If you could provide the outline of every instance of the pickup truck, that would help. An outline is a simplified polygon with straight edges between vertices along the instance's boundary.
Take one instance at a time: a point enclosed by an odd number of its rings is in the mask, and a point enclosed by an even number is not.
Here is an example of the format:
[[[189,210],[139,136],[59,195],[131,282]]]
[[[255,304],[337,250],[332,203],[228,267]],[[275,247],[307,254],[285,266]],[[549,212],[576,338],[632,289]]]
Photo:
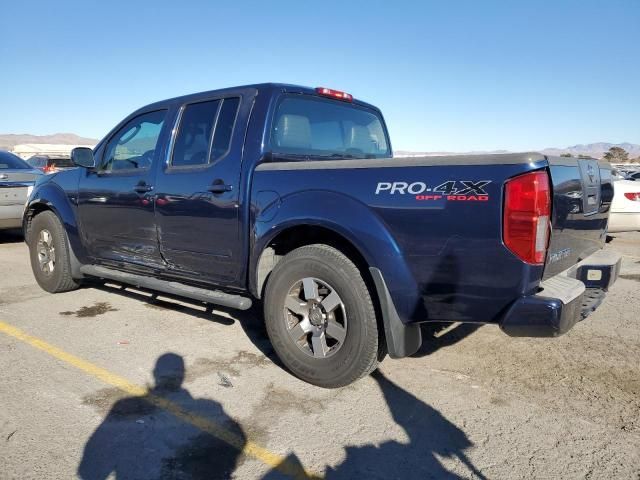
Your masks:
[[[40,178],[25,206],[23,226],[35,277],[41,288],[53,293],[76,289],[86,279],[101,279],[231,308],[249,309],[255,301],[262,302],[267,333],[282,363],[301,379],[326,388],[344,386],[370,373],[387,353],[394,359],[411,355],[421,347],[421,322],[466,322],[498,324],[507,335],[552,337],[565,333],[597,307],[619,274],[620,256],[602,250],[613,193],[610,164],[598,160],[552,157],[536,153],[489,155],[394,158],[384,118],[377,108],[338,90],[278,84],[261,84],[199,93],[158,102],[137,110],[115,127],[94,149],[76,148],[71,155],[77,167]]]

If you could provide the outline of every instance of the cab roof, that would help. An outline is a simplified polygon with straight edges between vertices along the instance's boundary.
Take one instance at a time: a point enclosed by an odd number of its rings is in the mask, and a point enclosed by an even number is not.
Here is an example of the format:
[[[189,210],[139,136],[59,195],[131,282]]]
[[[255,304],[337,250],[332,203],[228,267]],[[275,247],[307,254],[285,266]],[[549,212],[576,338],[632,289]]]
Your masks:
[[[263,94],[270,95],[280,93],[293,93],[306,94],[316,96],[320,96],[314,88],[284,83],[260,83],[254,84],[204,91],[166,99],[147,105],[139,110],[165,106],[171,104],[179,104],[191,102],[217,95],[223,95],[230,94],[244,90],[248,90],[252,89],[257,90],[259,94]],[[380,111],[377,107],[369,103],[358,100],[354,98],[351,103]]]

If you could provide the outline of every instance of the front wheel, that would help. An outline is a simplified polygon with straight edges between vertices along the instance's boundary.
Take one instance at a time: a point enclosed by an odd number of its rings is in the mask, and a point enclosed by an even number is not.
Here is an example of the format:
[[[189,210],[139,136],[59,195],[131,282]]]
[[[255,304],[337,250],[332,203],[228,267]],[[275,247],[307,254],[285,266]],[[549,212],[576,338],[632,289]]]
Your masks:
[[[265,319],[268,334],[275,350],[282,362],[298,377],[312,384],[327,388],[346,386],[376,369],[378,358],[378,332],[376,316],[371,296],[359,270],[348,258],[339,251],[326,245],[310,245],[296,249],[285,256],[276,266],[270,276],[265,291]]]
[[[57,216],[52,211],[45,211],[34,217],[29,228],[29,244],[31,267],[37,282],[41,288],[51,293],[56,293],[68,291],[78,288],[79,284],[72,278],[68,243],[66,233]]]

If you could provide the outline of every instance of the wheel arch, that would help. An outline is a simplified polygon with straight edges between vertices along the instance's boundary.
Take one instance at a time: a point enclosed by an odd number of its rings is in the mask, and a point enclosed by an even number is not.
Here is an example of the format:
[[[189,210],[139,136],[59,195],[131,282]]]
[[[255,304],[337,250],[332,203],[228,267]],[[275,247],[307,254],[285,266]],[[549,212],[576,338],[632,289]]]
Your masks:
[[[325,224],[300,222],[287,225],[273,231],[261,242],[262,246],[252,260],[249,283],[251,292],[257,298],[262,298],[267,278],[279,260],[292,250],[306,245],[317,244],[324,244],[335,248],[352,260],[365,277],[369,277],[369,262],[360,248],[343,232],[334,226]],[[364,278],[367,283],[370,278]]]

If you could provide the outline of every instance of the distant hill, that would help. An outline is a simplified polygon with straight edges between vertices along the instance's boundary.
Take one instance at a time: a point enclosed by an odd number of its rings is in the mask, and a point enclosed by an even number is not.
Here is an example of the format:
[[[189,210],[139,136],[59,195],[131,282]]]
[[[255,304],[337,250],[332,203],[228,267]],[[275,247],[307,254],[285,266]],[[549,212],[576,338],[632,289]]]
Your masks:
[[[602,142],[598,143],[584,144],[576,145],[564,148],[548,148],[534,150],[547,155],[553,155],[558,156],[564,153],[569,153],[575,156],[582,155],[590,156],[596,158],[600,158],[612,147],[617,146],[626,150],[629,154],[630,159],[640,157],[640,144],[624,143],[617,144]],[[409,151],[403,151],[401,150],[394,153],[398,156],[426,156],[449,155],[472,154],[483,154],[508,153],[507,150],[484,151],[462,152],[431,152],[423,151],[419,152]]]
[[[38,136],[40,135],[20,134],[0,134],[0,149],[7,150],[11,150],[15,145],[24,144],[50,144],[73,145],[94,145],[98,143],[99,140],[82,137],[72,133],[57,133],[55,134]]]
[[[616,146],[622,148],[628,152],[631,159],[640,157],[640,144],[624,143],[616,144],[601,142],[598,143],[584,144],[576,145],[565,148],[546,148],[540,152],[547,155],[559,155],[565,153],[569,153],[575,156],[582,155],[587,155],[596,158],[602,158],[604,154],[612,147]]]

